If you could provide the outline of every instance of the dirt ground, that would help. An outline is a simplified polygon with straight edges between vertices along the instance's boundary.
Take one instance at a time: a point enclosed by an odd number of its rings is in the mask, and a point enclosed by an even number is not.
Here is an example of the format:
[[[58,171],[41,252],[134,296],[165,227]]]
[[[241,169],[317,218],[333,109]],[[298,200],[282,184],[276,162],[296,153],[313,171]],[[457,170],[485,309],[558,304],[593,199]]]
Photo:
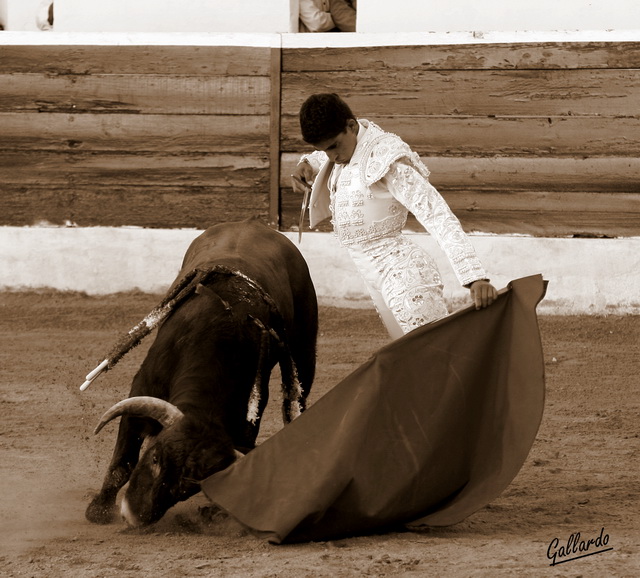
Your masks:
[[[640,419],[639,355],[640,317],[540,317],[547,378],[547,399],[543,422],[531,452],[518,476],[499,498],[458,525],[449,528],[401,532],[316,543],[276,546],[266,543],[223,515],[208,520],[200,514],[208,500],[200,494],[174,508],[156,526],[143,530],[129,530],[120,522],[105,526],[93,525],[84,520],[84,508],[100,485],[113,447],[117,428],[111,423],[96,437],[91,432],[104,410],[128,394],[130,381],[154,336],[150,338],[84,392],[78,391],[85,375],[102,360],[117,338],[155,306],[161,296],[136,293],[98,297],[72,293],[0,293],[0,456],[0,576],[129,577],[215,576],[220,577],[467,576],[640,576]],[[318,373],[311,404],[387,342],[374,311],[321,308]],[[560,547],[601,536],[607,545],[589,548],[590,556],[568,560],[586,552],[565,555],[561,563],[551,567],[550,545],[556,537]],[[264,421],[261,440],[282,428],[275,390]],[[271,384],[277,389],[277,374]]]

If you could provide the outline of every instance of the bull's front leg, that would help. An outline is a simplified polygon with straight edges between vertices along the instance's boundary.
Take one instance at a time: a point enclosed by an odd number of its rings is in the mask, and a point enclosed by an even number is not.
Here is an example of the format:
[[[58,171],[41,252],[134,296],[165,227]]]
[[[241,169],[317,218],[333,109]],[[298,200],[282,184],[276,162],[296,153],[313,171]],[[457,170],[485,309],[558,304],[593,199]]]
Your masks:
[[[98,524],[107,524],[113,522],[115,515],[115,504],[118,492],[128,481],[138,462],[140,451],[145,435],[145,423],[139,419],[124,416],[121,420],[116,443],[109,467],[105,476],[101,490],[92,500],[86,510],[85,516],[88,521]]]

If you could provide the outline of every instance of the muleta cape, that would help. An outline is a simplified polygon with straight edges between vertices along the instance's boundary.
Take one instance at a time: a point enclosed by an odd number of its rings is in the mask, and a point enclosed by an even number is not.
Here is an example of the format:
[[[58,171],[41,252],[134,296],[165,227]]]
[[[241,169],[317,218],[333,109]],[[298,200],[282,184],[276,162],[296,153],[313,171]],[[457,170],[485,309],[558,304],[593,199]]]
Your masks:
[[[324,540],[407,527],[455,525],[496,498],[515,477],[529,453],[541,421],[544,402],[544,362],[535,308],[546,291],[546,282],[538,275],[512,281],[489,308],[477,310],[472,306],[413,331],[387,345],[315,403],[307,411],[236,463],[202,482],[202,489],[208,498],[254,532],[274,543]]]

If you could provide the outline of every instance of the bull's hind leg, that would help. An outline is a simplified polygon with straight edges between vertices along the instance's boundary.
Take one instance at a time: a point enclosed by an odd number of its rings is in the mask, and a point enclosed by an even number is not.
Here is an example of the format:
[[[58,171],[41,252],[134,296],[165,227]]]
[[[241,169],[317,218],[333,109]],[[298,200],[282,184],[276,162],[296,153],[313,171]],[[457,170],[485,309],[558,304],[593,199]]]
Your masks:
[[[318,314],[315,293],[310,283],[296,291],[297,306],[294,318],[283,333],[287,335],[287,345],[283,347],[280,363],[283,377],[283,396],[284,400],[283,411],[285,422],[291,421],[306,409],[307,398],[314,382],[316,362],[316,350],[318,326]]]
[[[255,447],[255,442],[259,433],[262,416],[268,402],[269,394],[269,382],[272,368],[275,364],[270,361],[270,335],[262,323],[254,319],[254,321],[261,330],[260,335],[260,345],[258,353],[256,375],[249,396],[246,418],[246,425],[244,432],[243,439],[236,442],[236,449],[244,453],[246,453]]]
[[[280,366],[283,379],[282,387],[283,391],[283,418],[286,424],[306,410],[307,399],[315,377],[316,352],[315,345],[315,332],[312,332],[313,338],[295,339],[290,349],[285,347],[280,362]]]
[[[282,393],[283,399],[282,403],[283,421],[285,424],[290,422],[301,414],[306,408],[306,401],[308,389],[305,391],[300,381],[297,367],[293,359],[287,351],[281,358],[279,363],[281,372],[282,382]]]
[[[134,468],[137,464],[141,447],[146,433],[147,424],[139,419],[124,416],[121,420],[118,435],[111,462],[106,473],[101,490],[92,500],[86,510],[85,516],[88,521],[98,524],[107,524],[113,521],[115,513],[115,503],[118,492],[128,481]]]

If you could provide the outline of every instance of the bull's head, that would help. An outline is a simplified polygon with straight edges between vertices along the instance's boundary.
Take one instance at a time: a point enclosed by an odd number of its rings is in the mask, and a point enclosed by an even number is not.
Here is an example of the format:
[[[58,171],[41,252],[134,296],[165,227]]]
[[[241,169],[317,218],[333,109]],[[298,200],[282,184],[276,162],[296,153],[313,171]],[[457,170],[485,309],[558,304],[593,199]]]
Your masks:
[[[157,521],[176,503],[187,499],[200,490],[199,482],[210,475],[227,467],[242,454],[236,451],[228,437],[221,432],[204,431],[197,426],[176,407],[170,403],[155,397],[140,396],[123,400],[114,405],[104,414],[95,430],[96,435],[110,421],[119,416],[127,415],[147,418],[157,421],[162,428],[156,436],[148,437],[138,462],[129,479],[129,484],[121,504],[121,514],[130,526],[148,525]]]

